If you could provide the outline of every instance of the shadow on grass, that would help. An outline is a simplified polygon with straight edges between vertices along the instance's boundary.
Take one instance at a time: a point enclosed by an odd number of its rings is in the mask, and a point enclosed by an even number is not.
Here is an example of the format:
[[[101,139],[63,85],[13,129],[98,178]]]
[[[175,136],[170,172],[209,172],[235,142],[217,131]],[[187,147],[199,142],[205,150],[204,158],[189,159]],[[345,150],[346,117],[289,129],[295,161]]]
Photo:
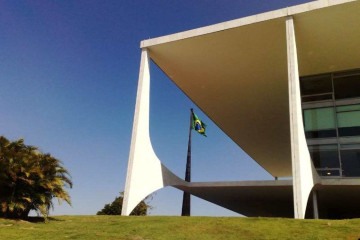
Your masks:
[[[48,217],[47,220],[47,222],[44,217],[33,216],[29,217],[28,217],[24,219],[20,219],[8,218],[0,217],[0,219],[7,220],[22,221],[34,223],[43,223],[53,221],[64,221],[66,220],[59,219],[52,217]]]
[[[34,223],[42,223],[46,222],[45,218],[41,217],[26,217],[28,218],[24,219],[23,220]],[[66,220],[59,219],[52,217],[48,217],[47,220],[48,222],[53,221],[64,221]]]

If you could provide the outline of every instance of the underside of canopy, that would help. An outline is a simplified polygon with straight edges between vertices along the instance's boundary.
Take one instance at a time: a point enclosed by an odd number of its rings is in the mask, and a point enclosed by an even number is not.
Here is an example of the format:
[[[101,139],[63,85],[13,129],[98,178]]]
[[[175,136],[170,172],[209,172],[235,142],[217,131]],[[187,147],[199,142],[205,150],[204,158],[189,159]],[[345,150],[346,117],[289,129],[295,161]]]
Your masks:
[[[300,76],[351,69],[359,67],[360,57],[360,5],[360,1],[316,1],[314,2],[236,20],[172,35],[143,41],[141,46],[148,49],[150,57],[184,93],[236,143],[268,172],[274,176],[281,177],[291,176],[291,161],[287,59],[285,22],[288,15],[292,15],[294,20]]]

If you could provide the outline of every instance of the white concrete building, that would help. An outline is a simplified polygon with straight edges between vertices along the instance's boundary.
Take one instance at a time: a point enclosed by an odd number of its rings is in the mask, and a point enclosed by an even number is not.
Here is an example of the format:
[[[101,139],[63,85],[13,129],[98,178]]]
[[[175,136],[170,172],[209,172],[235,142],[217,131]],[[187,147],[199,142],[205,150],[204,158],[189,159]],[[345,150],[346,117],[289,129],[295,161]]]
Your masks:
[[[360,139],[360,0],[320,0],[296,6],[234,20],[141,42],[142,55],[130,153],[122,215],[128,215],[141,200],[153,192],[166,186],[172,186],[206,200],[247,216],[271,216],[303,218],[333,218],[360,217]],[[152,147],[149,134],[150,59],[241,148],[275,178],[288,177],[293,180],[221,182],[185,182],[166,168],[157,157]]]

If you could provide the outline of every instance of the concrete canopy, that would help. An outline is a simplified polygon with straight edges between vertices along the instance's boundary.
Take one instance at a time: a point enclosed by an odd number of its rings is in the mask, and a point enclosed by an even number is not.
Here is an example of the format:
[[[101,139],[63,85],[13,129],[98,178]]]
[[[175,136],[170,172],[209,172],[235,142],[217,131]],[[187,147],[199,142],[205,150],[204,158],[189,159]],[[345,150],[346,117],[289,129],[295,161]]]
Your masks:
[[[192,194],[213,203],[249,217],[256,217],[260,216],[267,217],[285,217],[290,218],[294,217],[293,206],[293,188],[291,180],[278,180],[276,181],[251,181],[229,182],[218,182],[190,183],[186,186],[174,186],[182,190],[188,191]],[[317,192],[320,218],[328,218],[332,219],[351,218],[358,217],[360,213],[358,206],[360,199],[360,190],[359,179],[322,179],[320,183],[314,187]],[[313,218],[313,205],[310,197],[306,213],[306,218]]]
[[[360,53],[360,1],[317,1],[293,7],[253,16],[159,38],[143,41],[141,47],[147,49],[151,58],[184,93],[236,143],[268,172],[274,176],[281,177],[291,176],[291,159],[287,63],[286,34],[285,23],[286,17],[290,15],[294,17],[296,39],[298,51],[300,76],[349,69],[359,67]]]
[[[290,218],[294,217],[293,204],[293,188],[291,180],[278,180],[276,181],[251,181],[229,182],[204,182],[190,183],[186,186],[174,186],[179,189],[190,192],[193,195],[233,211],[249,217],[256,217],[260,216],[269,217],[286,217]]]

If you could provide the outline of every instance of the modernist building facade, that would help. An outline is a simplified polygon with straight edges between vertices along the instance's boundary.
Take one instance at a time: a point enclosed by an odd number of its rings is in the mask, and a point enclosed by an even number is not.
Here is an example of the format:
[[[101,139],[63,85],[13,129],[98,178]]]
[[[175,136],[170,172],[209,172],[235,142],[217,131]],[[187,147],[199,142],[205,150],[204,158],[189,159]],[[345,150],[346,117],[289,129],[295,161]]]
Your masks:
[[[141,42],[142,54],[131,144],[122,214],[127,215],[146,195],[166,186],[172,186],[211,202],[247,216],[272,216],[301,218],[339,218],[360,217],[360,7],[360,0],[320,0],[296,6],[256,15]],[[149,132],[150,70],[149,61],[155,62],[158,67],[241,148],[274,177],[274,181],[196,182],[188,183],[176,176],[160,162],[152,148]]]

